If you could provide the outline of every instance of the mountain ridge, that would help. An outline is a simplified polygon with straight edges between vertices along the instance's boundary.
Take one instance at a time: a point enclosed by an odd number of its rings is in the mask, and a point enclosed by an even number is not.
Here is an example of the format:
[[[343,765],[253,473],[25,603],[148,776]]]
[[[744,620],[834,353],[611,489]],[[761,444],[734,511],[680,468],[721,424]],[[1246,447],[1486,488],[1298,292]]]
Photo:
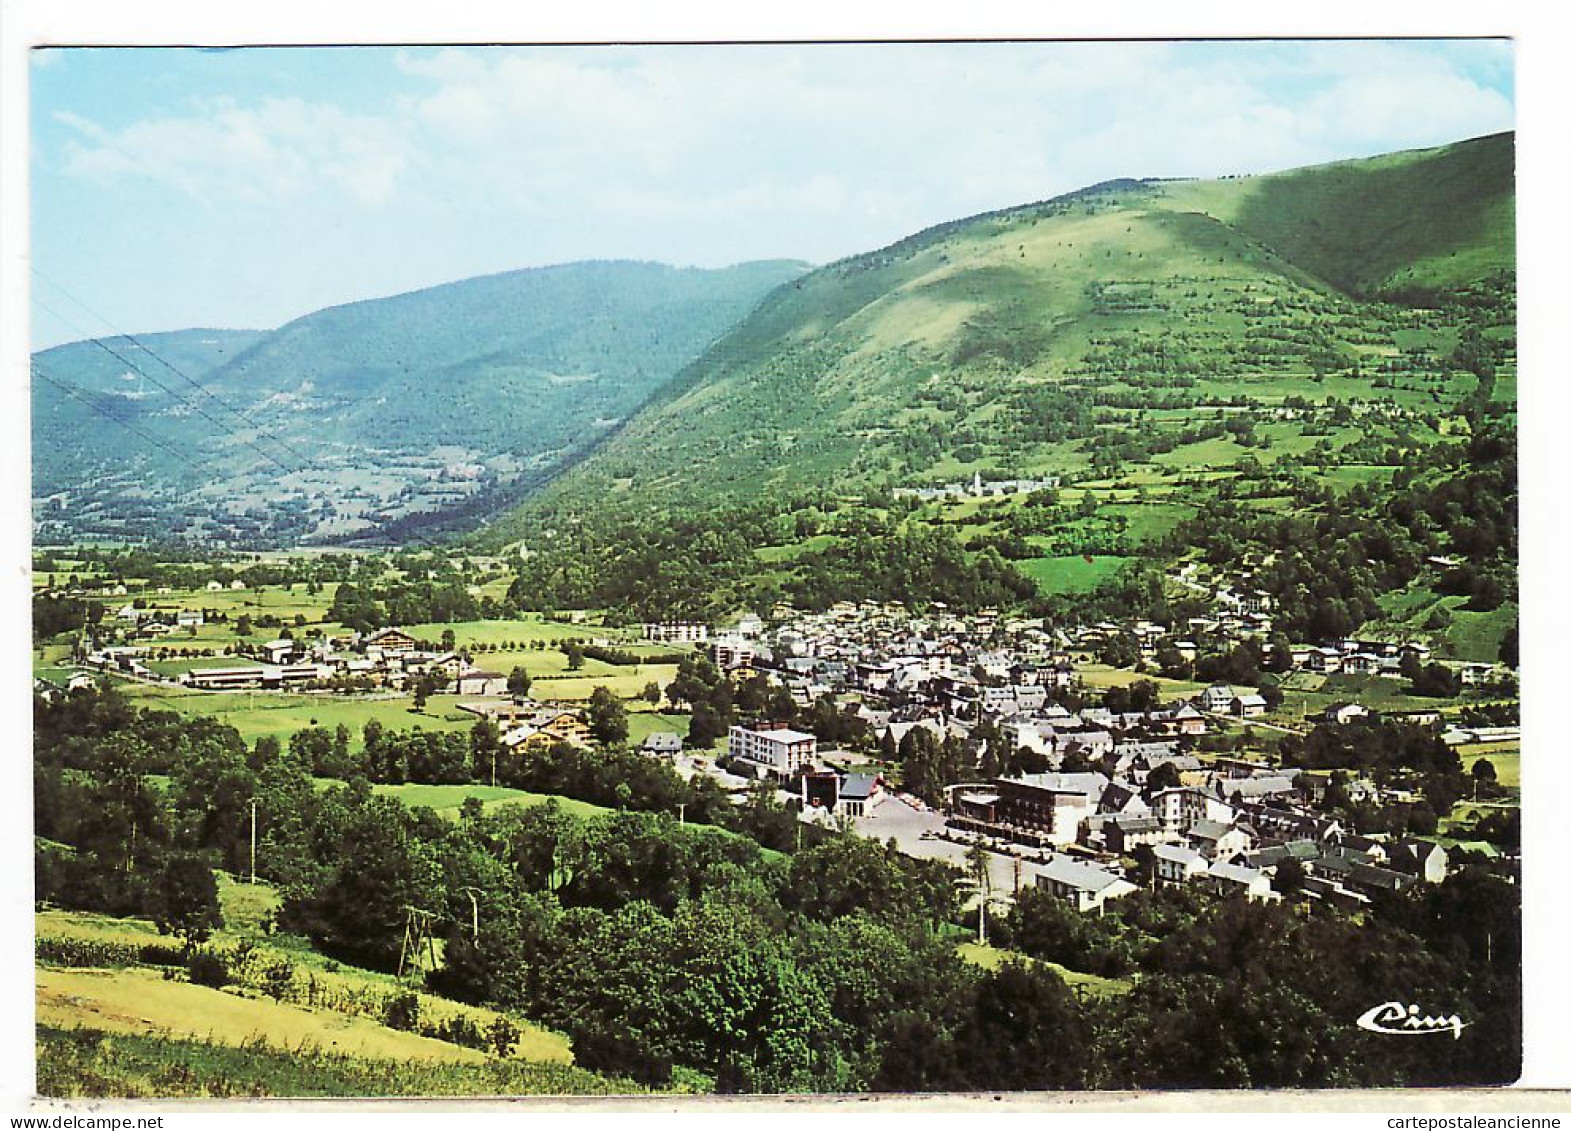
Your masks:
[[[1233,372],[1267,384],[1272,374],[1354,371],[1401,349],[1403,311],[1440,294],[1499,290],[1514,269],[1512,133],[1263,175],[1207,180],[1115,179],[1053,198],[935,225],[874,250],[828,264],[778,289],[654,395],[641,410],[501,524],[515,532],[529,521],[605,506],[662,506],[681,496],[730,500],[775,490],[908,485],[944,473],[1001,472],[1010,461],[1039,472],[1084,470],[1086,450],[1033,451],[1029,429],[983,426],[987,419],[1067,411],[1058,393],[1139,373],[1142,379],[1173,381]],[[923,429],[956,431],[939,449],[978,444],[995,459],[958,460],[874,451],[873,433],[913,435]],[[1329,242],[1320,233],[1335,221],[1350,234]],[[932,411],[936,399],[969,402]]]
[[[36,354],[40,370],[98,403],[98,412],[46,381],[34,384],[35,495],[56,500],[40,510],[42,537],[146,535],[157,530],[222,540],[231,524],[247,544],[361,537],[419,514],[481,513],[594,439],[597,431],[618,420],[779,283],[795,277],[805,266],[793,260],[758,261],[720,269],[678,268],[649,262],[601,260],[500,273],[324,308],[270,331],[228,336],[221,351],[204,354],[191,345],[210,331],[179,331],[139,338],[152,348],[191,348],[176,364],[213,397],[240,410],[194,420],[190,404],[133,374],[133,385],[120,382],[125,365],[89,340]],[[147,358],[141,368],[193,402],[204,396]],[[101,419],[104,413],[156,439],[173,452],[128,438]],[[125,391],[146,385],[146,397],[129,398]],[[212,469],[208,483],[188,463]],[[270,465],[258,448],[290,469]]]

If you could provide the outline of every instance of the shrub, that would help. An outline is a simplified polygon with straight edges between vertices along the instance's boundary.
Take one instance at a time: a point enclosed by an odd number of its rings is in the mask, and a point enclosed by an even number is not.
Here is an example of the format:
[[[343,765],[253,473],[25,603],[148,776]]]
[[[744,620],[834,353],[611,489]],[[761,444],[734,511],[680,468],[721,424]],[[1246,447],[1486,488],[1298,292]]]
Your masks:
[[[491,1048],[498,1057],[509,1057],[516,1046],[521,1031],[505,1016],[498,1016],[491,1025],[488,1032]]]
[[[38,938],[35,943],[35,957],[38,962],[67,967],[92,967],[97,968],[131,966],[138,963],[140,956],[138,948],[132,944],[73,938]]]
[[[408,1031],[415,1031],[418,1025],[420,1006],[418,995],[412,992],[405,992],[388,997],[385,1004],[384,1023],[391,1028]]]
[[[161,966],[179,966],[187,964],[187,956],[183,949],[163,944],[146,944],[139,949],[138,956],[140,962],[148,965]]]
[[[228,966],[222,957],[215,953],[205,950],[200,950],[192,953],[187,965],[188,977],[193,984],[215,988],[221,988],[229,983],[230,979]]]

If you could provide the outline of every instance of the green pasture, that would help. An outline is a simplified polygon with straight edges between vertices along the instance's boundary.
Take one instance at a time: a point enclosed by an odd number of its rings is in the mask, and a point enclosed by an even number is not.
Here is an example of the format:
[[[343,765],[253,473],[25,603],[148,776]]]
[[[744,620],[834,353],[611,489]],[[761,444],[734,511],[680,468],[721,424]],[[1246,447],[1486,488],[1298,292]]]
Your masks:
[[[378,784],[372,786],[373,792],[395,798],[408,807],[427,807],[445,816],[456,816],[467,799],[478,799],[486,809],[507,805],[535,806],[553,800],[566,812],[578,817],[595,817],[612,811],[603,807],[567,797],[540,794],[506,787],[468,784],[410,784]],[[340,784],[329,779],[317,779],[318,785],[323,787]]]
[[[315,726],[332,730],[342,723],[351,731],[351,748],[360,749],[364,725],[373,719],[389,730],[469,730],[478,717],[456,709],[454,696],[431,696],[424,712],[414,712],[412,696],[376,699],[342,697],[325,694],[304,695],[273,692],[209,692],[157,687],[125,681],[120,688],[127,697],[140,705],[176,711],[189,716],[208,715],[235,727],[249,744],[262,737],[273,737],[285,742],[292,733]]]
[[[1204,690],[1207,684],[1190,681],[1176,680],[1152,674],[1144,674],[1128,669],[1114,668],[1098,663],[1076,664],[1075,675],[1083,687],[1089,690],[1100,691],[1108,688],[1128,686],[1138,681],[1149,680],[1158,686],[1160,699],[1165,702],[1172,699],[1189,698]]]
[[[1082,555],[1025,559],[1015,563],[1017,569],[1037,584],[1039,590],[1045,594],[1059,594],[1089,592],[1118,571],[1130,558],[1111,555],[1093,557],[1088,563]]]
[[[1521,755],[1519,742],[1499,743],[1466,744],[1458,747],[1457,751],[1463,762],[1464,771],[1471,774],[1474,763],[1485,758],[1495,767],[1498,784],[1513,789],[1521,789]]]

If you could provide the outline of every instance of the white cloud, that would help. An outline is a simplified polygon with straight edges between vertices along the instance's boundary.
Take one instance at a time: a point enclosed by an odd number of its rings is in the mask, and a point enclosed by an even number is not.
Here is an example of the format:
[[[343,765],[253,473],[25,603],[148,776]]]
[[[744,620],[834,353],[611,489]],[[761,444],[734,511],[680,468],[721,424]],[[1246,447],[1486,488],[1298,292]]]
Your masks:
[[[447,49],[396,52],[383,100],[312,95],[215,102],[106,131],[86,117],[61,110],[67,171],[97,179],[138,178],[168,185],[197,200],[288,208],[278,222],[321,232],[346,210],[384,204],[387,237],[408,242],[464,239],[522,263],[625,254],[680,262],[717,263],[766,254],[837,258],[943,220],[1049,196],[1109,177],[1252,173],[1508,128],[1511,102],[1465,70],[1454,47],[1382,43],[1154,44],[880,45],[799,47]],[[1498,77],[1502,61],[1495,50],[1486,69]]]
[[[253,107],[242,107],[227,99],[217,100],[190,116],[147,119],[113,132],[66,111],[55,116],[87,136],[88,141],[72,140],[64,145],[68,173],[100,181],[130,176],[162,183],[206,204],[290,204],[320,190],[335,190],[362,204],[379,204],[390,200],[400,175],[412,160],[406,137],[385,118],[350,114],[337,107],[290,98],[265,98]]]

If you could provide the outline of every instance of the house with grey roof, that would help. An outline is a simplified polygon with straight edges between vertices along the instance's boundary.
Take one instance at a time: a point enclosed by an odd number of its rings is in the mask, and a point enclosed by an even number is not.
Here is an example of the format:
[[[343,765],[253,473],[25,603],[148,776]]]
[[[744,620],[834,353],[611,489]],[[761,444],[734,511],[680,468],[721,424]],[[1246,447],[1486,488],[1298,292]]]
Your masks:
[[[1229,711],[1236,696],[1235,692],[1229,685],[1218,683],[1210,686],[1203,690],[1198,698],[1201,710],[1215,714]]]
[[[1278,898],[1272,889],[1269,876],[1263,871],[1232,863],[1213,863],[1204,874],[1203,881],[1221,895],[1243,894],[1247,899],[1263,901]]]
[[[1255,801],[1269,797],[1296,797],[1299,792],[1290,775],[1270,774],[1260,774],[1240,777],[1217,778],[1213,784],[1213,788],[1218,797],[1231,802],[1240,797],[1243,801]]]
[[[1329,851],[1309,865],[1314,875],[1330,879],[1348,890],[1366,895],[1373,895],[1380,892],[1401,892],[1419,881],[1415,877],[1370,863],[1360,854],[1349,851]]]
[[[851,773],[844,776],[840,784],[837,810],[847,816],[856,817],[864,816],[879,796],[880,788],[878,780],[874,775],[862,773]]]
[[[1163,884],[1184,883],[1206,872],[1210,865],[1206,858],[1192,848],[1175,844],[1160,843],[1152,846],[1152,853],[1154,861],[1157,881]]]
[[[681,753],[683,749],[683,741],[681,735],[675,732],[657,731],[648,735],[640,745],[641,753],[652,756],[673,757]]]
[[[1173,836],[1158,819],[1147,815],[1125,814],[1116,814],[1104,818],[1102,824],[1103,839],[1108,850],[1126,856],[1138,846],[1144,844],[1152,845],[1169,840]]]
[[[1425,883],[1441,883],[1449,873],[1449,854],[1445,848],[1436,843],[1409,838],[1405,838],[1388,847],[1388,868],[1407,874]]]
[[[1210,820],[1201,820],[1194,823],[1184,835],[1189,845],[1212,861],[1226,861],[1247,851],[1252,846],[1252,839],[1249,834],[1237,826]]]
[[[1107,902],[1138,890],[1137,886],[1115,873],[1095,865],[1080,862],[1062,855],[1054,857],[1036,869],[1036,884],[1047,889],[1053,896],[1069,901],[1078,911],[1100,910]]]
[[[1237,861],[1248,867],[1264,870],[1272,870],[1285,859],[1296,859],[1300,864],[1320,858],[1323,849],[1319,842],[1311,840],[1296,840],[1260,847],[1245,853]]]

